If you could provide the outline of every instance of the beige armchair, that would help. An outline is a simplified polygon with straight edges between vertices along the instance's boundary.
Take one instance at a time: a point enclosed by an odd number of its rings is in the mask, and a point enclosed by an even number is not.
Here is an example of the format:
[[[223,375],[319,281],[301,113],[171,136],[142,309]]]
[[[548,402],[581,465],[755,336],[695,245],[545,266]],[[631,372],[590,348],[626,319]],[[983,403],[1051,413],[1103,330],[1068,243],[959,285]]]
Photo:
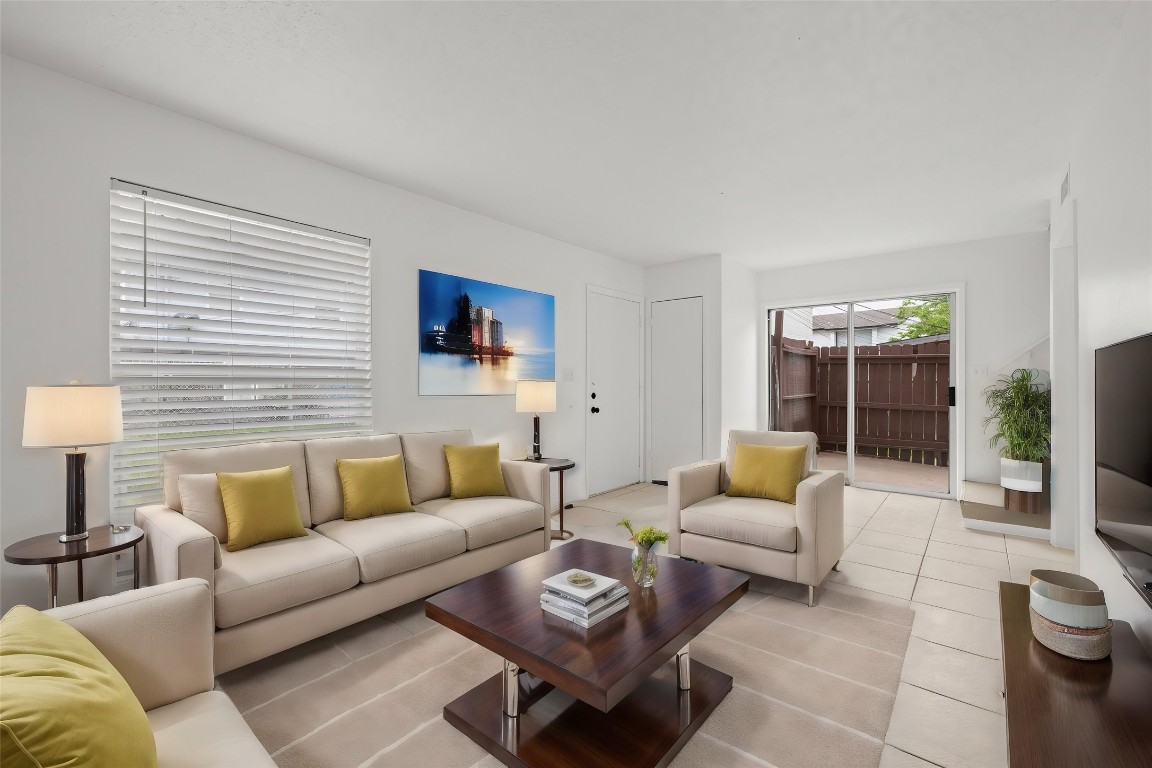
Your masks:
[[[668,471],[669,552],[687,558],[808,585],[810,607],[814,604],[816,587],[834,570],[844,550],[843,508],[844,478],[841,472],[815,470],[816,434],[809,432],[762,432],[734,430],[730,432],[726,459],[686,465]],[[797,489],[796,505],[765,499],[726,496],[737,442],[783,446],[807,445],[806,471]]]

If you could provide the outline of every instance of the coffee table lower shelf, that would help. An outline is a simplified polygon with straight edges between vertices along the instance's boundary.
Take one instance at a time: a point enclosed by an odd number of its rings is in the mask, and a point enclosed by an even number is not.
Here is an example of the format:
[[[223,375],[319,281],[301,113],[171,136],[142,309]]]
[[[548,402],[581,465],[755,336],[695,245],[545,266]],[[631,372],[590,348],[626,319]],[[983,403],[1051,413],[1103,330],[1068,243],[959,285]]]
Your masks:
[[[732,677],[693,659],[690,663],[691,689],[679,691],[674,663],[665,665],[606,714],[558,689],[553,689],[517,718],[508,718],[502,711],[502,674],[497,674],[444,707],[444,719],[510,768],[587,768],[594,765],[615,768],[661,768],[667,766],[733,687]]]

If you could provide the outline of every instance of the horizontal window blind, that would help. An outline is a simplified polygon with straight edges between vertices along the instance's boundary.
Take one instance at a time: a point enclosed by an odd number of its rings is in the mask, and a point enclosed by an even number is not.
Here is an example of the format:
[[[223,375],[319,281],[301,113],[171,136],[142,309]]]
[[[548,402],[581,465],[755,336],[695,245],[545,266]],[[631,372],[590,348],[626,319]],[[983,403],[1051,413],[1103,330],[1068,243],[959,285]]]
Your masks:
[[[116,521],[129,522],[136,506],[162,501],[161,459],[165,451],[266,439],[290,439],[370,430],[372,426],[369,241],[114,180],[110,194],[111,374],[123,393],[124,441],[113,448],[113,516]]]

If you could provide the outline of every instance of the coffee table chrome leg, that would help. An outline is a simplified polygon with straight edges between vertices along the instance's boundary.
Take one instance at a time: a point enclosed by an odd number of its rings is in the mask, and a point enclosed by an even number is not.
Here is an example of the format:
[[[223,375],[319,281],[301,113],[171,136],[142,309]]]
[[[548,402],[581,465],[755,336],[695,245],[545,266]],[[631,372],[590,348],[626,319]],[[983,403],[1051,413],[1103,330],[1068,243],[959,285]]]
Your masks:
[[[685,645],[676,655],[677,667],[677,676],[678,686],[680,690],[689,690],[691,686],[690,677],[690,667],[689,646]]]
[[[520,669],[518,665],[508,660],[504,660],[502,695],[502,706],[505,716],[515,718],[519,717],[519,695],[520,691],[519,680]]]

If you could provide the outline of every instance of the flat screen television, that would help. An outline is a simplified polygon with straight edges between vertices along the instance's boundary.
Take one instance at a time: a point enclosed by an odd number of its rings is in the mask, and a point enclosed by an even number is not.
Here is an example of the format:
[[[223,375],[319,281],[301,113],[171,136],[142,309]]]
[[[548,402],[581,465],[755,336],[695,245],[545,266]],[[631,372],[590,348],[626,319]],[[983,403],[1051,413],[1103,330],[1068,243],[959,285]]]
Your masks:
[[[1112,552],[1139,593],[1152,605],[1152,337],[1152,333],[1095,350],[1095,420],[1096,530],[1099,537]]]

